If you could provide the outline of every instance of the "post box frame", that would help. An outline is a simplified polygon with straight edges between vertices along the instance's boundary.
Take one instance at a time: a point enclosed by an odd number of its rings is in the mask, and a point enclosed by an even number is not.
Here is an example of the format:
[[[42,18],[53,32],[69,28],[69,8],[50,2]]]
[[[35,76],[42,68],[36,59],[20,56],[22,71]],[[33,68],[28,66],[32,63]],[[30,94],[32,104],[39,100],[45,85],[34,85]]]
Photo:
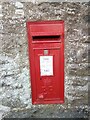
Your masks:
[[[50,20],[52,21],[27,21],[26,25],[27,27],[28,44],[29,59],[30,67],[31,84],[32,96],[32,103],[35,104],[53,104],[57,103],[59,104],[64,103],[64,21],[58,20],[59,21],[55,20]],[[36,86],[35,86],[37,83],[36,75],[35,71],[36,67],[35,66],[35,62],[34,51],[39,50],[43,50],[41,49],[48,50],[46,49],[51,50],[59,50],[60,48],[60,63],[61,61],[60,66],[60,80],[59,84],[61,84],[60,87],[62,92],[60,92],[61,96],[61,99],[59,100],[55,99],[57,100],[50,100],[44,101],[46,100],[40,100],[42,101],[37,100],[37,93]],[[60,38],[54,38],[57,40],[46,40],[40,41],[38,36],[52,36],[53,39],[53,36],[60,36]],[[37,40],[36,41],[32,40],[33,36],[34,38],[36,35]],[[41,27],[42,25],[46,27],[46,30],[45,28],[43,29],[42,27],[39,29],[40,25]],[[51,29],[47,27],[50,26],[53,28],[53,31],[50,31]],[[42,31],[40,31],[41,28]]]

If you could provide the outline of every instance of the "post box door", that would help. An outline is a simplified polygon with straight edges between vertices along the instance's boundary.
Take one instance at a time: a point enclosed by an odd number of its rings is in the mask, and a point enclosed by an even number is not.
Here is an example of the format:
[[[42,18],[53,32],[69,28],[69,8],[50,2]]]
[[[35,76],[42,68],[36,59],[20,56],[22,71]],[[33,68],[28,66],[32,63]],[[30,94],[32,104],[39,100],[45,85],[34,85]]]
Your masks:
[[[61,51],[58,47],[57,49],[51,49],[47,50],[48,55],[45,55],[45,50],[42,49],[34,50],[35,64],[35,73],[36,79],[35,77],[36,81],[35,79],[36,87],[36,103],[56,103],[54,102],[59,103],[63,103],[64,94],[63,87],[64,87],[63,80],[62,71],[64,70],[60,69],[63,67],[61,67],[63,63],[61,63],[62,61],[61,62],[61,57],[60,55]]]

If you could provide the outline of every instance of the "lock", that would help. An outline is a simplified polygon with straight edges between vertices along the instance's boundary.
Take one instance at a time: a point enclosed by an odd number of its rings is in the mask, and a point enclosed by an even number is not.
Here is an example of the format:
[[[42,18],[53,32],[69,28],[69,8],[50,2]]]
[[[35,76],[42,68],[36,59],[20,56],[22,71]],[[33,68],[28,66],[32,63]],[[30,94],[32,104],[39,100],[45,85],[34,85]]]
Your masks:
[[[48,55],[49,51],[50,50],[44,50],[44,55]]]

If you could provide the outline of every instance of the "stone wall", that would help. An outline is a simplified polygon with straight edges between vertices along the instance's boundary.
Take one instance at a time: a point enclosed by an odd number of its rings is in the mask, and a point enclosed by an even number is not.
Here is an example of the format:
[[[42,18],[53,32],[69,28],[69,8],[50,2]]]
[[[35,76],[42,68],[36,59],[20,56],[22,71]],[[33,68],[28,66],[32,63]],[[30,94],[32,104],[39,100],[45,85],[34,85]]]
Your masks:
[[[33,21],[42,20],[64,20],[65,22],[65,103],[62,105],[58,105],[64,108],[66,108],[87,107],[88,103],[88,76],[87,78],[89,68],[88,65],[88,58],[89,44],[90,42],[88,38],[88,5],[90,4],[83,2],[85,3],[75,2],[77,3],[62,2],[56,3],[50,2],[52,3],[46,2],[44,3],[34,4],[30,2],[14,2],[10,1],[12,2],[4,2],[0,3],[0,104],[7,106],[11,108],[28,108],[32,107],[31,98],[31,89],[29,79],[30,79],[29,70],[28,49],[27,37],[26,28],[26,21],[29,20]]]

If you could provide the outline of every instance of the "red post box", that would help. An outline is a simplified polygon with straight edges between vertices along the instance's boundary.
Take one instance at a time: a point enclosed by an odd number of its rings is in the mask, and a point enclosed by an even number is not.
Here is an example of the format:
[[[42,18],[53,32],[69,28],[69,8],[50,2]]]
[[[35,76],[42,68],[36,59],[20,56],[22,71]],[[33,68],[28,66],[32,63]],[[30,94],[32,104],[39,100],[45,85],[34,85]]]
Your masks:
[[[28,21],[27,24],[28,42],[29,53],[30,69],[31,81],[32,99],[32,103],[35,104],[46,104],[63,103],[64,101],[64,21],[55,21],[51,20],[53,21],[42,21],[32,22]]]

